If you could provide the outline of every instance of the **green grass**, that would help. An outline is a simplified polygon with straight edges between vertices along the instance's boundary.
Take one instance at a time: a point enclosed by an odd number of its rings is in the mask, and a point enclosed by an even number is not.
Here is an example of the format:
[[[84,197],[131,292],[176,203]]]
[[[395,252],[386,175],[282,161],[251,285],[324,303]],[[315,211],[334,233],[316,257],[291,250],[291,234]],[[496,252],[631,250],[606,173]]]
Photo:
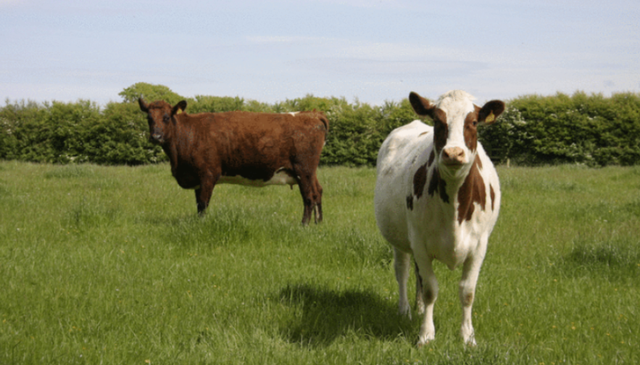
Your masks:
[[[607,364],[640,362],[640,193],[640,167],[592,169],[569,166],[542,168],[499,168],[503,191],[503,206],[479,280],[473,314],[478,347],[465,349],[459,334],[460,315],[456,289],[461,270],[451,271],[439,263],[436,268],[441,290],[435,309],[436,341],[421,349],[415,348],[420,322],[399,317],[391,251],[376,230],[373,206],[374,169],[321,168],[318,175],[324,189],[325,223],[301,228],[302,203],[297,188],[273,187],[260,189],[225,185],[216,187],[207,215],[198,219],[193,192],[180,189],[170,175],[168,165],[134,167],[64,166],[0,162],[0,364],[148,364],[197,363],[250,364]]]

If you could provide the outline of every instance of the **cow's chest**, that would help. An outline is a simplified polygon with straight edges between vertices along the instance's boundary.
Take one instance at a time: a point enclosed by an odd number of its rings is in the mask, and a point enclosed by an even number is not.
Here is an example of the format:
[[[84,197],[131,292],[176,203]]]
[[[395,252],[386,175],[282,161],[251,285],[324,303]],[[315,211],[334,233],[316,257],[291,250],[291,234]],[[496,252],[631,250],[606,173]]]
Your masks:
[[[172,169],[172,173],[181,188],[185,189],[197,189],[200,185],[200,179],[198,175],[194,169],[184,167],[180,167],[175,169]]]
[[[409,216],[411,229],[410,240],[412,251],[421,252],[429,257],[439,260],[452,269],[463,264],[466,259],[475,252],[478,247],[480,229],[473,222],[467,221],[460,223],[455,218],[456,211],[451,204],[439,204],[433,199],[434,206],[421,210],[414,210]]]

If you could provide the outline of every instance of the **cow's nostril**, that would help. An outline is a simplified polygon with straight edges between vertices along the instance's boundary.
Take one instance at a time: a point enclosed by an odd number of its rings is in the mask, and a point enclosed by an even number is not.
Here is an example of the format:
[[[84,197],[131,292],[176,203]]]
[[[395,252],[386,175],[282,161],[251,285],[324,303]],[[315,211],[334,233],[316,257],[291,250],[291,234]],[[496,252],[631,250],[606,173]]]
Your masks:
[[[453,158],[457,157],[462,156],[464,155],[464,151],[462,149],[458,148],[448,148],[443,151],[446,157]]]
[[[445,160],[458,162],[463,163],[465,154],[463,149],[458,147],[450,147],[452,148],[447,148],[443,149],[443,159]]]

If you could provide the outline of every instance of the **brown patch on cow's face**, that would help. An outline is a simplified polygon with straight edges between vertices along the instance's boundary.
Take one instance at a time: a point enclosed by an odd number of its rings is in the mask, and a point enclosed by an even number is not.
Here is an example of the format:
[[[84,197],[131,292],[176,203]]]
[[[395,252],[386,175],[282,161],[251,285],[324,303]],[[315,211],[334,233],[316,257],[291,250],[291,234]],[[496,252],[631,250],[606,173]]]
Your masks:
[[[464,126],[464,131],[463,131],[465,143],[468,149],[472,152],[476,150],[478,137],[477,135],[478,113],[480,109],[476,106],[474,112],[469,113],[465,119]]]
[[[436,191],[438,192],[441,199],[444,203],[449,203],[449,199],[448,195],[446,191],[446,181],[441,178],[437,166],[434,170],[430,182],[429,180],[428,194],[433,197]]]
[[[427,164],[420,166],[414,175],[413,181],[414,189],[414,194],[418,200],[422,196],[427,179]]]
[[[495,192],[492,185],[490,185],[490,191],[491,203],[491,207],[492,211],[495,210]]]
[[[422,97],[415,92],[411,92],[409,96],[409,100],[416,114],[423,116],[428,116],[433,120],[435,133],[434,140],[435,148],[437,153],[441,152],[445,145],[449,134],[446,114],[443,110],[438,108],[428,100]]]
[[[484,181],[479,170],[480,160],[478,156],[476,156],[475,160],[463,184],[460,188],[458,195],[459,206],[458,207],[458,223],[461,224],[464,220],[468,221],[472,218],[475,208],[474,203],[478,203],[483,211],[486,204],[486,194]]]
[[[447,123],[447,117],[445,112],[437,108],[433,114],[434,128],[434,144],[436,153],[440,153],[444,147],[446,145],[449,133],[449,127]]]

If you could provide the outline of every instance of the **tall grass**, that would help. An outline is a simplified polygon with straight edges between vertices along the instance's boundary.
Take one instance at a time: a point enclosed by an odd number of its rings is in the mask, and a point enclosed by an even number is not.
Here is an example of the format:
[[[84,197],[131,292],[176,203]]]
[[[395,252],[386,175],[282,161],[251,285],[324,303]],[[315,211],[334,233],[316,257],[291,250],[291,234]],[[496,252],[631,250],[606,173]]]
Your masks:
[[[372,203],[375,174],[374,169],[321,168],[318,176],[324,188],[325,223],[301,228],[302,202],[297,188],[273,187],[260,189],[223,185],[216,187],[206,217],[197,218],[194,193],[180,189],[172,178],[167,165],[133,167],[63,166],[0,162],[0,364],[60,363],[149,364],[159,363],[326,364],[362,363],[401,364],[593,364],[639,363],[640,239],[640,169],[612,167],[595,169],[567,166],[544,168],[500,168],[504,204],[480,276],[473,316],[479,346],[465,349],[459,334],[460,311],[456,292],[461,270],[451,272],[443,265],[435,265],[441,289],[435,309],[436,341],[421,349],[414,348],[420,323],[397,316],[397,287],[393,274],[390,250],[376,230]]]

